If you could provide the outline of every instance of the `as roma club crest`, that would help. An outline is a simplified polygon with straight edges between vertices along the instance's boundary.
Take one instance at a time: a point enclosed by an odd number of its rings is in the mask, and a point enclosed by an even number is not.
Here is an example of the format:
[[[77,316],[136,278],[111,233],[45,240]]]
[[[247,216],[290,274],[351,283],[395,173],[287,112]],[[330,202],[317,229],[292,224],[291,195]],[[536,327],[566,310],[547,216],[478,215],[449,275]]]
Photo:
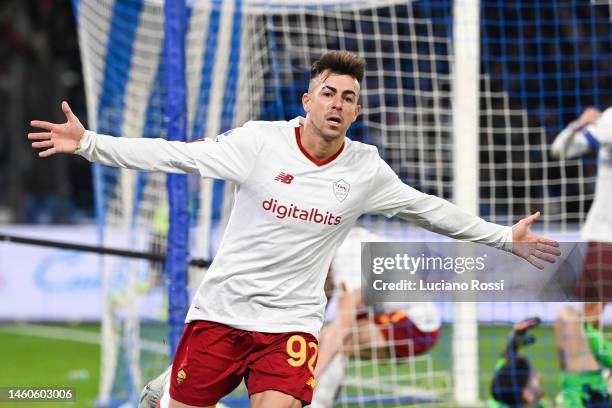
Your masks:
[[[181,385],[186,379],[187,377],[187,373],[183,370],[185,369],[180,369],[177,374],[176,380],[177,384],[177,385]]]
[[[340,179],[333,182],[333,192],[336,198],[341,202],[345,200],[348,195],[350,190],[350,186],[347,182],[342,179]]]

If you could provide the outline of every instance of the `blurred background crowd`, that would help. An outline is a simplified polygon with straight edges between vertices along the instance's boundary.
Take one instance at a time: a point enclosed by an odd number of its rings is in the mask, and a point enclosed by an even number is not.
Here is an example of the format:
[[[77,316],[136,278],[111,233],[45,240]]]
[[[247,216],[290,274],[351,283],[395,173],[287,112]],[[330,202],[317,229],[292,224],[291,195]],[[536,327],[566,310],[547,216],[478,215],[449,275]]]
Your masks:
[[[38,160],[35,153],[30,149],[26,135],[29,130],[29,121],[36,118],[59,122],[64,120],[59,105],[62,100],[69,100],[75,113],[85,121],[85,101],[76,28],[70,0],[1,0],[0,5],[0,109],[2,113],[2,124],[0,128],[0,223],[77,223],[93,219],[93,204],[90,165],[83,159],[64,155],[48,160]]]

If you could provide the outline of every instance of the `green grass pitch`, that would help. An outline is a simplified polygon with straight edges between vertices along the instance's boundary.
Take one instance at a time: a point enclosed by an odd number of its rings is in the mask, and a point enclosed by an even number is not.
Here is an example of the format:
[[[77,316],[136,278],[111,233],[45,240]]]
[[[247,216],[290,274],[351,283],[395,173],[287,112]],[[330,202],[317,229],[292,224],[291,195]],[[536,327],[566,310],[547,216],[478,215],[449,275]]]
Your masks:
[[[91,407],[97,395],[99,386],[100,348],[94,341],[99,335],[99,325],[88,324],[74,325],[61,324],[53,325],[23,325],[6,323],[0,325],[0,387],[16,386],[29,387],[74,387],[76,391],[76,403],[18,403],[19,408],[37,408],[49,406],[53,408],[74,407]],[[553,400],[558,390],[558,369],[554,347],[552,326],[537,327],[533,332],[537,339],[536,343],[523,350],[529,357],[534,368],[541,372],[546,395],[549,400]],[[500,326],[480,326],[479,332],[480,399],[486,399],[494,366],[506,342],[510,326],[501,324]],[[444,326],[441,339],[432,352],[434,370],[443,370],[452,371],[452,326]],[[0,403],[0,407],[14,406],[9,403]],[[53,329],[59,329],[59,335]]]
[[[70,333],[73,326],[63,325],[28,325],[0,324],[0,387],[75,387],[76,401],[71,403],[47,402],[38,402],[0,403],[0,407],[39,408],[92,407],[97,394],[99,385],[100,347],[92,341],[99,333],[99,325],[79,325],[77,330],[71,331],[75,334],[73,340],[57,338]],[[90,332],[93,336],[84,341],[82,332]],[[59,334],[52,329],[64,330]]]

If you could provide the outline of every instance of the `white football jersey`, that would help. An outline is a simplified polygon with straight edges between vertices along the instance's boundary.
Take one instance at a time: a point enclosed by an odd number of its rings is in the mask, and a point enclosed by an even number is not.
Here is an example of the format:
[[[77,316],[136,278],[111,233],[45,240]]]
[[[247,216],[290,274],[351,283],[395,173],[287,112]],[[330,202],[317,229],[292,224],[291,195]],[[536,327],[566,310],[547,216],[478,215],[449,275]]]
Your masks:
[[[612,108],[608,108],[602,114],[598,120],[593,124],[582,128],[576,131],[571,124],[559,134],[552,145],[552,150],[557,152],[559,156],[570,158],[579,156],[586,153],[591,149],[598,148],[598,172],[596,183],[595,195],[584,225],[582,229],[582,237],[587,241],[612,242],[612,212],[609,207],[612,202]]]
[[[276,333],[296,331],[307,332],[317,336],[322,325],[326,300],[323,288],[329,265],[336,250],[360,215],[370,213],[399,216],[431,230],[456,238],[484,243],[502,249],[511,250],[511,228],[489,223],[464,211],[445,200],[422,193],[402,183],[393,171],[379,156],[375,147],[346,139],[341,149],[324,163],[311,158],[301,144],[299,128],[301,117],[288,122],[252,122],[216,138],[192,143],[171,142],[161,139],[114,138],[87,131],[77,153],[89,160],[108,165],[148,171],[183,172],[198,173],[203,177],[226,179],[236,184],[234,204],[225,233],[217,253],[194,298],[186,320],[210,320],[245,330]]]

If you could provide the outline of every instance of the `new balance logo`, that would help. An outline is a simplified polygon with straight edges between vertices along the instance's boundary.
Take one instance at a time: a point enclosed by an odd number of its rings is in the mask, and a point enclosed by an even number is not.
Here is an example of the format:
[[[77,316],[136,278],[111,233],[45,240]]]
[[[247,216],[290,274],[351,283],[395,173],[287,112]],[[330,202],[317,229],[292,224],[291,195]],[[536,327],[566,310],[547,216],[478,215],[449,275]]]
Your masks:
[[[294,177],[293,175],[287,174],[283,172],[281,172],[276,176],[274,180],[279,181],[285,184],[291,184],[292,180],[293,182]]]

